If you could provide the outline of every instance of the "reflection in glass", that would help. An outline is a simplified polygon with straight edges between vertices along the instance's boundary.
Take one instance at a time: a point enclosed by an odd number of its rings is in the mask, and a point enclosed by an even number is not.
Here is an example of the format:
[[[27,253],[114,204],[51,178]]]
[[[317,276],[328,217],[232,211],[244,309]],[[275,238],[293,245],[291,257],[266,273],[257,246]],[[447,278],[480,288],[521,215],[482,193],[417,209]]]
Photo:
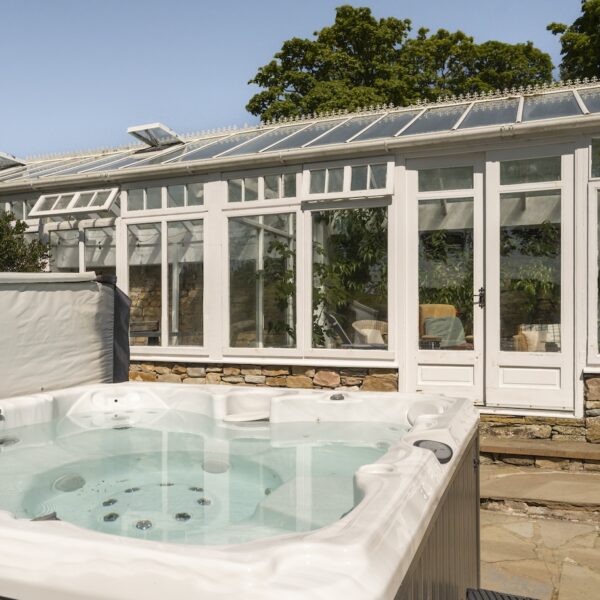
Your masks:
[[[353,118],[332,130],[310,144],[310,147],[329,144],[342,143],[346,142],[351,137],[359,132],[380,117],[382,115],[374,115],[370,116]]]
[[[467,108],[467,105],[436,108],[429,109],[415,121],[405,130],[402,133],[402,135],[409,135],[426,133],[449,130],[453,127]]]
[[[460,125],[458,129],[489,126],[513,123],[516,121],[518,107],[519,103],[519,99],[509,99],[505,100],[480,102],[474,104],[474,105]]]
[[[132,189],[127,192],[127,202],[128,210],[131,211],[143,210],[144,206],[144,200],[143,196],[144,194],[143,189]]]
[[[310,193],[325,193],[325,175],[326,171],[324,169],[320,170],[310,170]]]
[[[336,119],[334,120],[317,122],[288,137],[273,145],[268,151],[276,151],[294,148],[298,148],[306,144],[345,120],[346,119]]]
[[[187,185],[187,206],[196,206],[203,205],[204,201],[204,183],[192,183]]]
[[[419,321],[419,349],[473,350],[473,198],[468,198],[421,200],[419,204]]]
[[[522,121],[528,121],[555,118],[567,116],[581,115],[581,110],[572,91],[558,93],[546,94],[528,97],[525,96]]]
[[[500,317],[501,351],[556,352],[561,351],[561,196],[559,191],[540,191],[501,195],[500,262]]]
[[[467,189],[473,189],[473,167],[469,166],[463,167],[453,167],[425,169],[420,169],[418,173],[418,188],[419,192]]]
[[[50,259],[49,263],[51,272],[79,272],[79,230],[63,230],[61,231],[51,231],[49,235],[50,251]]]
[[[291,126],[281,127],[272,130],[252,140],[237,148],[231,150],[224,153],[225,156],[231,156],[247,154],[259,152],[271,145],[295,133],[307,125],[305,124]]]
[[[264,193],[265,199],[276,199],[280,197],[279,188],[280,175],[268,175],[264,177]]]
[[[351,172],[351,190],[367,190],[367,165],[361,165],[352,167]]]
[[[254,177],[250,178],[244,178],[244,201],[254,201],[258,199],[258,177]]]
[[[382,118],[356,137],[351,142],[377,139],[394,136],[414,118],[421,111],[407,111],[391,113]]]
[[[595,178],[600,177],[600,139],[592,140],[592,145],[591,150],[592,154],[591,163],[591,176]]]
[[[296,234],[294,214],[271,214],[229,218],[229,272],[230,347],[296,347]]]
[[[327,191],[328,193],[337,192],[341,192],[343,188],[343,178],[344,168],[331,168],[327,170],[328,174]]]
[[[204,286],[203,267],[203,223],[200,219],[191,221],[177,221],[167,223],[168,285],[169,345],[203,346],[203,290]]]
[[[296,196],[296,173],[287,173],[283,175],[283,197],[287,198]]]
[[[162,208],[162,188],[158,187],[146,188],[146,209],[158,209]]]
[[[530,159],[503,161],[500,164],[500,185],[507,185],[542,182],[547,181],[559,181],[561,178],[561,156],[555,156],[553,157],[547,157]]]
[[[387,273],[388,269],[387,211],[385,207],[324,211],[312,212],[313,276],[312,306],[313,312],[313,348],[387,349],[388,339]]]
[[[116,257],[115,226],[109,227],[101,227],[89,228],[84,230],[84,244],[85,266],[86,271],[94,271],[97,275],[104,274],[116,275]]]
[[[231,179],[227,181],[228,187],[228,202],[242,202],[243,179]]]
[[[167,208],[183,207],[185,204],[185,185],[174,185],[167,187]]]
[[[131,302],[130,345],[160,345],[161,317],[161,223],[144,224],[129,225],[127,229],[129,277],[129,295]]]

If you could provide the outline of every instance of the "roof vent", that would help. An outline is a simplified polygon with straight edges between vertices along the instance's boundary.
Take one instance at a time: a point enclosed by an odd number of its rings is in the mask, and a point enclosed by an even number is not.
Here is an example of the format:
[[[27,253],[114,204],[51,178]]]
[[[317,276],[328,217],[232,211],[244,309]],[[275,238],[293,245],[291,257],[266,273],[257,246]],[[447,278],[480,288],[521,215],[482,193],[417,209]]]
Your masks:
[[[2,152],[0,152],[0,170],[16,166],[23,166],[25,163],[17,159],[13,156]]]
[[[149,146],[158,148],[181,143],[183,142],[176,133],[161,123],[152,123],[143,125],[129,127],[127,132]]]

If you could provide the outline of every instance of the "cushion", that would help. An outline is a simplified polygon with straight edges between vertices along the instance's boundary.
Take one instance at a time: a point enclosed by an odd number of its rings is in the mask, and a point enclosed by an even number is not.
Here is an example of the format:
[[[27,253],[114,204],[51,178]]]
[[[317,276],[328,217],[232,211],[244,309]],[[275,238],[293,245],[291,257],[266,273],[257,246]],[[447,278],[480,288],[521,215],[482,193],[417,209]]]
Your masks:
[[[425,320],[425,334],[431,336],[440,337],[440,348],[460,345],[465,343],[465,338],[464,329],[461,321],[458,317],[452,316],[445,317],[429,318]]]

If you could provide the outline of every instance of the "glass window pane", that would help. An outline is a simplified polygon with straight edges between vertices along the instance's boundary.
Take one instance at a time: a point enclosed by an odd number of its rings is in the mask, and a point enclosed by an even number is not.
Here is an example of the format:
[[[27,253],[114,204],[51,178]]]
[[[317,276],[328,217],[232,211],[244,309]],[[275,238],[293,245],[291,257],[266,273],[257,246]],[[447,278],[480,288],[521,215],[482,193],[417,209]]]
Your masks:
[[[75,194],[61,194],[56,202],[53,207],[53,210],[61,210],[66,208],[72,200]]]
[[[224,154],[227,156],[232,156],[259,152],[271,145],[295,133],[307,125],[303,124],[301,125],[287,126],[274,129],[246,143],[240,147],[229,151]]]
[[[204,195],[204,183],[193,183],[187,185],[187,206],[194,206],[203,205]]]
[[[229,179],[228,182],[228,202],[242,202],[242,191],[243,181],[240,179]]]
[[[200,219],[191,221],[171,222],[167,223],[168,285],[169,345],[186,346],[203,346],[203,289],[204,285],[203,262],[203,223]]]
[[[143,189],[132,189],[127,192],[127,205],[129,211],[143,210]]]
[[[390,113],[375,123],[365,131],[351,141],[354,142],[395,136],[399,131],[417,115],[421,111],[407,111],[403,112]]]
[[[50,251],[50,259],[49,264],[51,272],[79,272],[79,230],[65,230],[63,231],[51,231],[49,235]]]
[[[182,156],[174,160],[173,162],[199,160],[213,157],[228,150],[233,148],[238,145],[253,138],[258,136],[261,132],[260,130],[251,132],[232,135],[210,144],[203,145],[198,149],[188,154]]]
[[[296,173],[287,173],[283,175],[283,197],[287,198],[296,196]]]
[[[600,112],[600,88],[596,87],[591,89],[579,90],[579,94],[587,108],[591,113],[595,113]]]
[[[163,188],[159,187],[146,188],[146,209],[158,209],[162,208],[162,189]]]
[[[87,207],[94,197],[95,192],[82,192],[79,197],[74,203],[73,208],[80,208]]]
[[[269,175],[264,177],[264,189],[265,199],[276,199],[280,197],[279,188],[280,175]]]
[[[21,220],[25,219],[24,201],[14,201],[10,203],[10,212],[12,212],[16,219]]]
[[[500,162],[500,181],[501,185],[506,185],[541,182],[546,181],[559,181],[561,178],[561,156],[531,159],[507,161]]]
[[[111,193],[111,190],[105,190],[103,191],[99,191],[94,197],[90,198],[90,202],[89,206],[98,207],[104,206],[108,200]]]
[[[312,304],[313,314],[313,348],[342,348],[366,350],[387,349],[388,340],[387,275],[388,260],[387,255],[387,209],[383,207],[312,212],[313,276]]]
[[[387,165],[383,164],[376,164],[374,165],[370,165],[369,170],[369,189],[382,189],[386,188],[387,170]]]
[[[430,350],[473,350],[473,198],[468,198],[423,200],[419,201],[419,317],[418,328],[420,349]]]
[[[129,294],[131,301],[130,334],[130,345],[160,345],[161,325],[161,227],[160,223],[147,224],[129,225],[127,230],[128,236]]]
[[[329,144],[344,143],[351,137],[366,127],[382,115],[374,115],[372,116],[354,118],[339,126],[327,133],[317,140],[309,144],[311,147]]]
[[[527,121],[554,118],[568,116],[581,115],[581,110],[572,92],[546,94],[530,97],[525,97],[523,112],[523,121]]]
[[[321,170],[310,170],[310,193],[325,193],[325,169]]]
[[[279,142],[267,151],[276,151],[294,148],[298,148],[311,141],[317,137],[343,121],[345,119],[335,119],[337,120],[318,122]]]
[[[58,197],[57,195],[46,195],[41,202],[39,207],[38,210],[40,211],[44,211],[51,210],[54,205],[55,204]]]
[[[296,347],[296,235],[294,214],[278,214],[274,215],[259,215],[229,219],[230,347]]]
[[[185,203],[185,185],[177,185],[173,186],[167,186],[167,208],[179,207],[183,207]]]
[[[115,227],[104,227],[100,228],[89,228],[84,230],[85,271],[93,271],[97,274],[105,274],[116,275],[116,254]]]
[[[344,168],[334,168],[332,169],[328,169],[328,177],[327,192],[331,193],[334,192],[341,192],[343,188],[343,178]]]
[[[429,109],[405,130],[401,135],[410,135],[450,130],[456,123],[467,107],[467,105],[463,105],[458,107],[446,107]]]
[[[363,165],[361,166],[353,166],[351,169],[351,190],[367,190],[367,165]]]
[[[559,352],[561,348],[561,199],[559,191],[541,191],[501,195],[500,260],[500,311],[501,351],[547,352]]]
[[[516,122],[517,112],[519,103],[518,99],[478,102],[474,105],[460,125],[459,129],[507,124]]]
[[[244,178],[244,201],[254,201],[258,199],[258,178],[254,177],[255,178]]]
[[[419,192],[465,189],[473,189],[473,169],[470,165],[463,167],[450,167],[444,168],[422,169],[418,171],[418,186]]]
[[[591,152],[592,150],[591,169],[591,176],[595,178],[600,176],[600,139],[592,141],[592,145]]]

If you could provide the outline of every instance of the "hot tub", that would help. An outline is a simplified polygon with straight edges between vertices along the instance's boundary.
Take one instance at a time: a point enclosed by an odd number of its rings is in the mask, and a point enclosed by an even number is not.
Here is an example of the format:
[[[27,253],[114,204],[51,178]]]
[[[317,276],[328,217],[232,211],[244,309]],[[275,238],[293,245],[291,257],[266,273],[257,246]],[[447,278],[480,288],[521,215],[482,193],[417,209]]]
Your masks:
[[[464,598],[466,587],[477,587],[479,578],[477,415],[469,400],[419,394],[347,392],[132,383],[80,387],[0,401],[0,548],[0,596],[21,600],[86,598],[163,600],[167,598],[321,599]]]

